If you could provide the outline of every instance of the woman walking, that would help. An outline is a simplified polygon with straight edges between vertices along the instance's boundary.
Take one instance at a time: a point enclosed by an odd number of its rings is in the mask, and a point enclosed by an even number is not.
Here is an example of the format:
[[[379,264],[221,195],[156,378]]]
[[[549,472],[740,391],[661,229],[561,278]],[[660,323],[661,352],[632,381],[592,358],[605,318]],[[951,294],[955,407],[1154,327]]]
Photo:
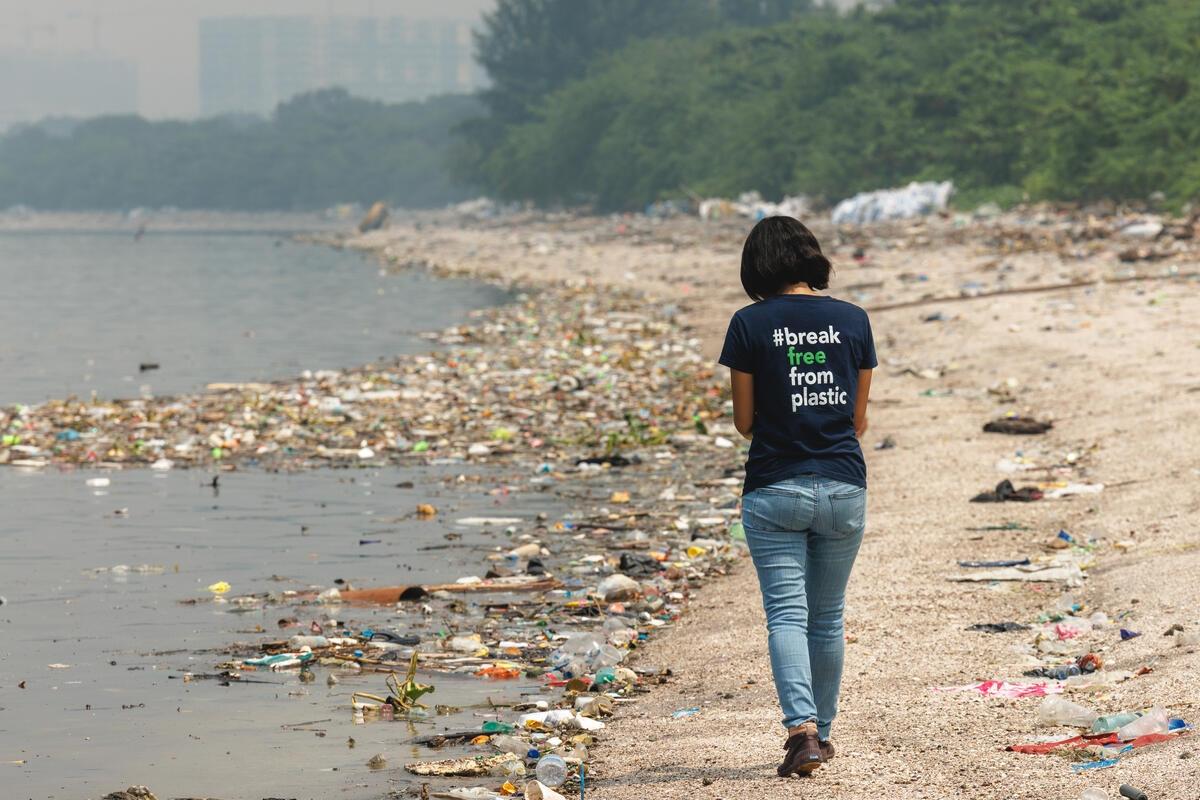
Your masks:
[[[859,439],[867,428],[866,411],[872,372],[877,363],[869,320],[862,308],[820,293],[828,287],[831,265],[808,227],[788,216],[761,219],[745,241],[741,263],[741,284],[754,303],[737,311],[731,320],[719,362],[730,369],[736,429],[751,442],[742,499],[742,521],[763,597],[772,671],[788,735],[779,776],[807,775],[834,756],[829,730],[836,714],[844,654],[844,593],[865,528],[866,472]]]

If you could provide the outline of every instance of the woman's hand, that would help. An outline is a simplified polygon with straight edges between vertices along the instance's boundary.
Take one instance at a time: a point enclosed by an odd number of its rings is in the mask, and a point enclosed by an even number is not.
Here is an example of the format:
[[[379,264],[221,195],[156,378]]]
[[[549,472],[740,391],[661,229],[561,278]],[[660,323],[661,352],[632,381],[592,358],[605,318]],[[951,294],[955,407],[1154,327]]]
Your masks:
[[[860,417],[856,416],[854,423],[856,438],[861,439],[869,427],[867,417],[864,415]]]
[[[854,413],[854,425],[856,436],[860,440],[868,429],[867,408],[873,370],[868,369],[860,369],[858,376],[858,383]]]
[[[754,401],[753,374],[731,369],[731,386],[734,411],[734,425],[740,435],[749,440],[753,438]]]

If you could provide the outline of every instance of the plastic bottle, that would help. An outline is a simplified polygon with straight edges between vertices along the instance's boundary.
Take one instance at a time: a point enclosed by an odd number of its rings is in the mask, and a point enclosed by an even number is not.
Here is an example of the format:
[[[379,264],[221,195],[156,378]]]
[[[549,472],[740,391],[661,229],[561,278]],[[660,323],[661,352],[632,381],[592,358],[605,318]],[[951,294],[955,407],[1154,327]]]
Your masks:
[[[516,737],[502,734],[491,737],[491,744],[501,752],[510,753],[519,756],[524,756],[529,748],[528,743]]]
[[[289,640],[289,646],[294,649],[299,649],[303,647],[316,648],[328,647],[329,643],[327,637],[319,635],[294,635]]]
[[[1102,789],[1095,787],[1090,787],[1082,793],[1080,800],[1110,800],[1107,792]]]
[[[558,787],[565,781],[567,772],[566,762],[560,756],[553,754],[548,754],[541,757],[536,766],[535,771],[538,781],[549,787]]]
[[[1042,672],[1046,677],[1058,680],[1065,680],[1070,677],[1080,675],[1082,671],[1077,664],[1072,663],[1044,669]]]
[[[1139,714],[1132,712],[1126,712],[1117,714],[1099,717],[1092,723],[1091,730],[1092,733],[1107,733],[1115,731],[1137,719]]]
[[[1165,709],[1156,706],[1152,708],[1143,715],[1121,727],[1118,732],[1118,738],[1122,741],[1126,741],[1154,733],[1166,733],[1169,729],[1169,715]]]
[[[1059,726],[1086,727],[1092,725],[1096,720],[1098,715],[1095,711],[1057,696],[1048,696],[1038,708],[1038,724],[1044,726]]]

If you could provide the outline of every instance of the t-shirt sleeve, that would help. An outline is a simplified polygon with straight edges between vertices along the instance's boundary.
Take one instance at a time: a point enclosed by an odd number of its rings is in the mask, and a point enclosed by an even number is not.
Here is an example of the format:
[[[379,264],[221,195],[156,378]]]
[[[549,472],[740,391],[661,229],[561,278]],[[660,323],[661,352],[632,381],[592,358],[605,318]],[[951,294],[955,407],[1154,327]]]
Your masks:
[[[718,360],[720,364],[740,372],[753,373],[753,365],[752,350],[749,335],[744,319],[739,315],[735,314],[730,322],[721,354]]]
[[[878,364],[870,321],[868,316],[864,312],[864,338],[862,350],[862,354],[858,368],[861,369],[872,369],[877,368]]]

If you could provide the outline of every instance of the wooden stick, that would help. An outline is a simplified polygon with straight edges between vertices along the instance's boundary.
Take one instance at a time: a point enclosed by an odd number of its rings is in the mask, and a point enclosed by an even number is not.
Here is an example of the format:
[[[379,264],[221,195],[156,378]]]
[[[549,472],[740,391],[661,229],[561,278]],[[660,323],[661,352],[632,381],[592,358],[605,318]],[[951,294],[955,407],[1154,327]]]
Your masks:
[[[1200,277],[1200,272],[1191,272],[1165,275],[1137,275],[1106,279],[1098,279],[1040,286],[1031,286],[1000,290],[970,295],[945,296],[914,300],[869,307],[868,312],[876,312],[915,307],[932,304],[976,300],[1008,295],[1038,293],[1087,287],[1103,284],[1117,284],[1155,280],[1173,280],[1188,279]]]

